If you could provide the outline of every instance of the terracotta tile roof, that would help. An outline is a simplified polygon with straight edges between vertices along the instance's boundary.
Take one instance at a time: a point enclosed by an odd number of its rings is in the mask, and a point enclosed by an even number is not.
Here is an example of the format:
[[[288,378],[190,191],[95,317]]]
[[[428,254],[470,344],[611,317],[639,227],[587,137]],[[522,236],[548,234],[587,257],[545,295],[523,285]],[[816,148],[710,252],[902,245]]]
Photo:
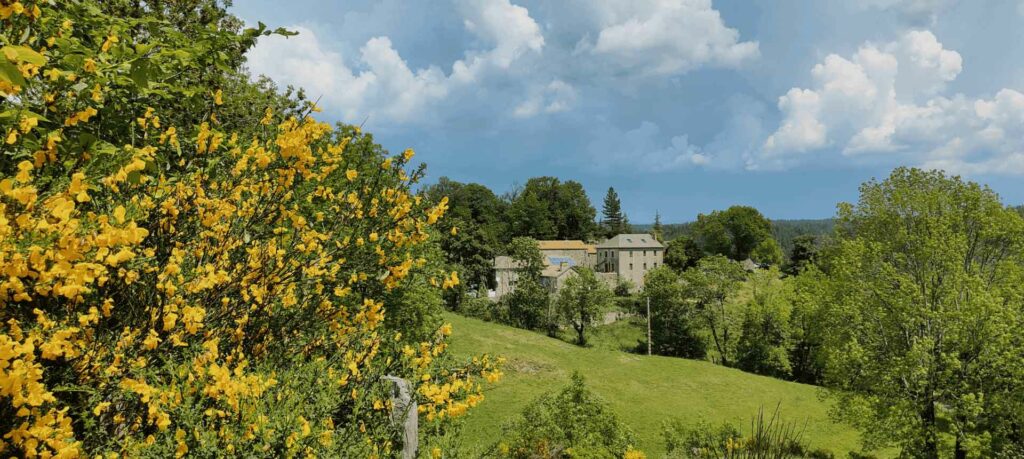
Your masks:
[[[587,250],[589,246],[580,240],[539,240],[537,242],[540,250]]]

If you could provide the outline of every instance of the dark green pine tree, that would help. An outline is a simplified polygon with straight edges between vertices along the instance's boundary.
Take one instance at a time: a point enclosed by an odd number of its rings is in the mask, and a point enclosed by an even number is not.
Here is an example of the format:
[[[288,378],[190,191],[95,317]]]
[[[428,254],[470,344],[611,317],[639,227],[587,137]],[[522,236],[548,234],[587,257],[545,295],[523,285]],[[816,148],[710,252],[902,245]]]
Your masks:
[[[651,233],[654,238],[659,242],[663,242],[663,229],[660,218],[660,213],[656,211],[656,214],[654,222]]]
[[[603,229],[606,237],[612,237],[623,232],[626,225],[626,220],[621,208],[621,202],[614,188],[610,187],[604,199],[602,211],[603,216],[602,223]]]

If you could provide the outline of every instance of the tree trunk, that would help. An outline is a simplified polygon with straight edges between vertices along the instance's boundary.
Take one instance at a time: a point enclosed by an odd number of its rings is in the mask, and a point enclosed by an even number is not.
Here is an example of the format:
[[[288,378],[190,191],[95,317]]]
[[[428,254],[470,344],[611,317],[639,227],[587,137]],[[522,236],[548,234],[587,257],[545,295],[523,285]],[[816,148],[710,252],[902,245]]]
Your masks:
[[[963,449],[962,438],[958,435],[956,439],[955,445],[954,458],[957,459],[967,459],[967,450]]]
[[[921,457],[929,459],[938,459],[938,442],[936,428],[936,421],[935,402],[929,398],[922,414],[922,422],[924,431]]]

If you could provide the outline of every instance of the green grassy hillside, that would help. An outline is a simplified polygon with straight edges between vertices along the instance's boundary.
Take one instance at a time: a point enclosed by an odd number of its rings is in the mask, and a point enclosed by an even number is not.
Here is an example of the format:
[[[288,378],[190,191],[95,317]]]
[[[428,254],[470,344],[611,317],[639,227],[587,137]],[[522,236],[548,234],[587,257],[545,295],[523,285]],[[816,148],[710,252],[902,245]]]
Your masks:
[[[779,404],[782,417],[805,427],[803,438],[810,446],[827,448],[843,458],[847,451],[859,449],[857,433],[848,427],[831,422],[827,415],[828,404],[820,399],[820,388],[746,373],[705,362],[656,356],[650,357],[617,351],[608,346],[583,348],[535,333],[455,315],[449,314],[444,318],[454,325],[452,349],[457,357],[487,353],[507,357],[506,377],[486,391],[486,400],[468,415],[463,438],[464,447],[479,448],[495,442],[504,419],[517,413],[530,401],[543,392],[563,387],[574,370],[580,371],[591,388],[608,401],[621,417],[638,435],[641,448],[652,457],[660,457],[663,450],[660,427],[663,420],[675,417],[691,423],[703,418],[716,425],[726,420],[745,427],[761,405],[769,412]]]

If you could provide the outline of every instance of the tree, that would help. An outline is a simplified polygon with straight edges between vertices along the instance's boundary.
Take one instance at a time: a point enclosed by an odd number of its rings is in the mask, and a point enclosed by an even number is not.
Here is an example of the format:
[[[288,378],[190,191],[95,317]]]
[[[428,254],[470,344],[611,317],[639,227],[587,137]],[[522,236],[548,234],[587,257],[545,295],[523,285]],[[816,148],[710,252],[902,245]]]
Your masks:
[[[565,239],[588,240],[592,238],[596,230],[594,220],[596,212],[589,200],[581,184],[575,181],[562,182],[556,177],[535,177],[528,180],[525,186],[520,190],[511,194],[512,198],[508,215],[511,226],[511,236],[529,236],[538,239]]]
[[[796,275],[810,264],[813,263],[818,251],[818,237],[814,235],[802,235],[793,239],[793,248],[788,262],[784,268],[784,272],[789,275]]]
[[[547,393],[534,400],[507,424],[502,428],[502,437],[491,449],[497,457],[523,459],[533,458],[588,457],[598,458],[627,457],[635,440],[633,434],[627,426],[621,422],[606,402],[586,387],[584,379],[578,372],[574,372],[568,385],[556,393]]]
[[[619,234],[632,232],[629,226],[628,219],[621,209],[621,202],[616,191],[610,186],[603,202],[602,213],[602,228],[606,237],[612,237]]]
[[[1024,425],[1021,408],[1022,384],[1021,310],[1024,222],[1018,213],[1001,205],[998,196],[988,188],[934,171],[898,168],[883,182],[871,181],[861,186],[859,203],[839,206],[839,241],[828,273],[832,293],[826,297],[830,327],[826,343],[829,358],[825,378],[835,388],[839,416],[861,428],[871,444],[897,443],[906,454],[929,458],[999,455],[1013,444],[1020,448]],[[952,451],[942,449],[944,434],[953,439]]]
[[[819,385],[821,384],[826,363],[825,340],[829,333],[828,320],[828,308],[824,307],[824,299],[829,291],[828,278],[813,265],[810,266],[792,278],[793,286],[792,305],[789,328],[791,341],[789,355],[792,376],[794,380],[805,383]]]
[[[782,378],[788,378],[791,374],[791,366],[789,356],[792,285],[779,278],[781,273],[775,268],[768,270],[760,270],[751,274],[747,284],[751,290],[751,299],[744,307],[740,338],[737,344],[736,357],[736,367],[750,372]]]
[[[520,280],[525,278],[539,282],[544,265],[543,257],[536,240],[528,237],[516,237],[509,243],[506,254],[521,264],[517,271]]]
[[[750,254],[750,259],[763,265],[774,266],[779,266],[782,262],[782,252],[777,242],[772,238],[768,238],[761,241]]]
[[[592,205],[582,185],[578,182],[570,180],[560,184],[557,189],[556,205],[552,207],[557,229],[556,238],[566,240],[592,240],[597,230],[595,221],[596,211]]]
[[[565,282],[559,293],[556,305],[560,318],[573,327],[577,334],[577,344],[582,346],[586,344],[585,330],[600,318],[600,313],[608,307],[612,301],[612,293],[604,283],[595,274],[593,270],[585,267],[576,267],[575,275],[571,275]]]
[[[517,277],[517,282],[513,291],[501,299],[502,307],[507,310],[507,322],[514,326],[527,329],[534,329],[545,328],[553,322],[550,309],[550,298],[547,290],[541,283],[541,273],[544,267],[543,258],[536,240],[525,237],[515,237],[508,246],[508,255],[520,264],[516,271]]]
[[[510,234],[515,237],[529,237],[541,240],[553,239],[557,233],[557,227],[551,216],[551,208],[548,202],[542,199],[532,190],[521,192],[509,206],[508,213],[508,219],[510,226]]]
[[[686,271],[681,275],[684,285],[684,297],[694,305],[696,315],[707,329],[717,352],[717,361],[726,366],[734,364],[735,344],[739,319],[728,300],[736,293],[745,277],[745,272],[739,264],[719,255],[702,258],[694,268]]]
[[[710,214],[700,214],[693,228],[694,239],[704,252],[711,254],[720,254],[737,261],[742,261],[751,257],[754,252],[764,241],[772,238],[771,223],[756,208],[745,206],[733,206],[724,211],[715,211]]]
[[[662,355],[699,359],[704,359],[707,354],[707,341],[703,333],[701,322],[694,305],[684,299],[684,288],[678,273],[664,265],[647,272],[644,279],[643,297],[648,298],[650,302],[652,341],[652,352]]]
[[[668,266],[680,272],[684,271],[696,265],[698,261],[704,256],[704,254],[693,239],[687,236],[680,236],[669,241],[666,247],[664,258],[664,263]]]
[[[661,222],[660,213],[656,212],[655,219],[654,223],[652,227],[651,234],[656,240],[660,242],[664,242],[663,233],[663,227]]]
[[[467,291],[482,290],[493,287],[493,258],[505,243],[508,231],[505,221],[506,204],[485,186],[473,183],[465,184],[442,177],[437,183],[425,188],[421,193],[429,203],[436,204],[447,198],[448,211],[446,218],[438,222],[437,234],[444,257],[452,270],[458,271],[462,282],[459,287],[444,292],[449,309],[458,309],[463,301]]]

